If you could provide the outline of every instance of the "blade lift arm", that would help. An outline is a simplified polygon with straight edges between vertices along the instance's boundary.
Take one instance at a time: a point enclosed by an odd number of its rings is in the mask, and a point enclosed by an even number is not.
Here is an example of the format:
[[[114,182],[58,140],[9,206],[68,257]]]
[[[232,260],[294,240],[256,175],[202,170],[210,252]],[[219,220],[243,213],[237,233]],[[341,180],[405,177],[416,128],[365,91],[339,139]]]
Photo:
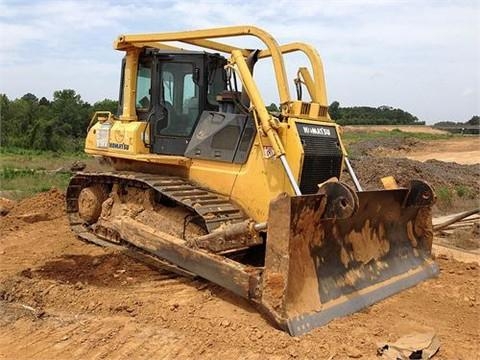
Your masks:
[[[356,188],[359,192],[363,191],[363,190],[359,181],[353,169],[347,156],[344,156],[344,161],[347,167],[347,169]]]
[[[288,163],[283,145],[277,130],[279,127],[279,120],[269,114],[264,103],[257,86],[254,81],[247,64],[241,51],[237,50],[233,50],[230,60],[230,66],[236,65],[243,85],[247,92],[260,122],[262,131],[268,138],[274,150],[276,157],[280,159],[281,162],[289,181],[296,195],[301,195],[300,189]]]

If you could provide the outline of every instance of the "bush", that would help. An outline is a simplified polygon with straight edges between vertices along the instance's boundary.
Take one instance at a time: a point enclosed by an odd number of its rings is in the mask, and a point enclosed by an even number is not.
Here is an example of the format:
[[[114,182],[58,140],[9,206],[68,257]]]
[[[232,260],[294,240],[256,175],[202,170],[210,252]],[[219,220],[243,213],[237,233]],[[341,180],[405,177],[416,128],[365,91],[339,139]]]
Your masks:
[[[439,205],[444,206],[452,206],[453,202],[453,195],[449,188],[444,186],[437,189],[436,193],[438,202],[439,202]]]
[[[474,197],[474,191],[472,191],[472,189],[466,186],[462,185],[459,185],[455,187],[455,191],[458,197],[462,198],[466,198],[473,199]]]

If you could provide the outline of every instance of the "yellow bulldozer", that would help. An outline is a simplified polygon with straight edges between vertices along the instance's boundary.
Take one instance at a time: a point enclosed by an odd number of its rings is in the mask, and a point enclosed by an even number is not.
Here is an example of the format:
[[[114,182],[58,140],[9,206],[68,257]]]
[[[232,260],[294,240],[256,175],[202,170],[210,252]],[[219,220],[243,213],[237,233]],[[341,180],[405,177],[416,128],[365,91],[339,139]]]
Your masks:
[[[431,258],[432,235],[431,208],[436,196],[428,183],[414,179],[404,188],[393,185],[375,191],[363,191],[348,159],[341,137],[341,129],[329,116],[322,63],[317,51],[309,45],[298,42],[281,45],[267,32],[252,26],[237,26],[194,31],[127,35],[118,36],[113,47],[125,53],[122,64],[118,114],[96,112],[89,126],[85,146],[85,152],[111,164],[111,172],[76,172],[67,189],[67,210],[73,231],[84,240],[120,249],[141,260],[183,275],[204,278],[248,299],[277,326],[293,335],[300,335],[325,324],[334,318],[354,312],[437,274],[439,270]],[[256,62],[271,60],[280,105],[279,112],[268,111],[253,75]],[[300,67],[292,84],[297,98],[292,100],[283,57],[292,52],[303,53],[309,66]],[[233,37],[256,37],[263,45],[262,49],[241,48],[224,41]],[[340,181],[343,172],[352,179],[353,187]]]

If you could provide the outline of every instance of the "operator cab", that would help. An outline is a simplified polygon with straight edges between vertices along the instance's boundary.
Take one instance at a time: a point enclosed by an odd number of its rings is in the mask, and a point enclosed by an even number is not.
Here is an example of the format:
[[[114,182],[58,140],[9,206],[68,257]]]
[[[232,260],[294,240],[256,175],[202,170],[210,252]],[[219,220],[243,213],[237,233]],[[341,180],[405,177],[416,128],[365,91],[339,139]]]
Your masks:
[[[201,114],[205,110],[217,111],[219,107],[215,96],[226,88],[226,80],[224,67],[226,63],[226,59],[217,54],[210,54],[203,52],[186,51],[168,52],[147,48],[140,54],[138,64],[136,98],[136,111],[139,121],[148,121],[150,125],[150,136],[143,140],[150,148],[152,153],[176,155],[183,155]],[[119,111],[121,111],[123,96],[123,78],[120,93]]]
[[[241,93],[237,91],[236,82],[233,90],[224,68],[228,61],[219,54],[191,51],[164,51],[146,47],[138,57],[137,88],[135,94],[136,113],[139,121],[149,122],[149,135],[144,135],[143,140],[146,146],[150,148],[150,152],[156,154],[186,156],[192,158],[210,159],[227,162],[244,163],[253,138],[255,126],[241,104]],[[120,91],[119,113],[123,105],[124,71],[123,67]]]

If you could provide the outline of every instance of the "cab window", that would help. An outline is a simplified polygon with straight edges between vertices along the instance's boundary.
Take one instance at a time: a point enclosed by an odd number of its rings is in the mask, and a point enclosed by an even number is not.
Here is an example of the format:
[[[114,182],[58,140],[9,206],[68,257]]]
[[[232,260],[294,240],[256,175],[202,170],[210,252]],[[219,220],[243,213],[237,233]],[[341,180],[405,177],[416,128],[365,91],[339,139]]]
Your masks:
[[[151,99],[151,67],[149,63],[140,63],[138,68],[137,77],[136,102],[136,106],[137,110],[144,111],[150,109]]]
[[[181,63],[169,62],[162,65],[161,77],[162,89],[162,97],[161,101],[167,113],[168,121],[167,125],[160,131],[160,134],[171,136],[190,136],[196,123],[199,113],[199,86],[193,81],[195,68],[192,63]]]
[[[218,105],[217,98],[216,100],[217,95],[226,89],[226,80],[225,71],[221,65],[220,67],[216,67],[209,69],[208,80],[207,99],[209,104],[214,105]]]
[[[172,73],[168,71],[164,71],[162,79],[163,91],[163,100],[171,105],[172,103],[173,105],[173,92],[174,78]]]

